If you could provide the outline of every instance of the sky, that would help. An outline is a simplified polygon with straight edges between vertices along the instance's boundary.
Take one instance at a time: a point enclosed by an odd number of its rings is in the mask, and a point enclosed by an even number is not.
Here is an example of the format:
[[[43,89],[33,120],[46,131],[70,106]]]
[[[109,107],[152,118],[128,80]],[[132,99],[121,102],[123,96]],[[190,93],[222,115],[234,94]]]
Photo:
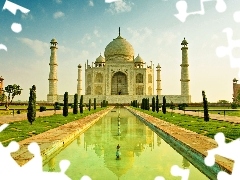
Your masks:
[[[85,65],[87,58],[90,63],[95,61],[100,54],[104,54],[105,47],[118,35],[118,27],[121,27],[121,36],[127,40],[134,47],[135,57],[139,54],[149,66],[151,60],[155,66],[159,63],[161,67],[161,83],[163,95],[179,95],[181,91],[180,77],[181,73],[181,43],[184,37],[188,42],[189,79],[190,93],[192,102],[202,102],[202,93],[204,89],[209,102],[216,102],[220,100],[232,101],[233,88],[232,83],[233,78],[239,79],[239,68],[233,66],[228,55],[219,58],[216,54],[216,48],[220,46],[229,47],[227,34],[222,31],[226,28],[231,28],[233,32],[232,40],[240,40],[240,23],[234,21],[233,13],[240,10],[240,0],[225,0],[227,10],[221,13],[216,10],[216,0],[204,2],[204,14],[189,15],[183,23],[173,15],[178,13],[176,6],[177,0],[121,0],[107,4],[102,0],[12,0],[12,2],[31,10],[27,15],[17,10],[16,16],[7,10],[1,10],[0,15],[0,43],[5,45],[8,51],[0,50],[0,74],[4,79],[4,86],[12,84],[19,84],[23,90],[21,96],[16,96],[14,100],[29,100],[29,88],[36,84],[38,101],[47,100],[50,55],[50,42],[52,38],[56,38],[58,42],[57,60],[58,64],[58,94],[63,95],[66,91],[70,94],[75,94],[77,90],[77,64]],[[187,1],[188,7],[187,12],[195,12],[201,9],[200,0]],[[18,33],[12,31],[11,26],[14,22],[22,24],[22,31]],[[240,47],[234,47],[232,53],[235,58],[240,58]],[[83,67],[83,95],[85,92],[85,80]],[[5,0],[0,0],[0,7],[4,6]]]

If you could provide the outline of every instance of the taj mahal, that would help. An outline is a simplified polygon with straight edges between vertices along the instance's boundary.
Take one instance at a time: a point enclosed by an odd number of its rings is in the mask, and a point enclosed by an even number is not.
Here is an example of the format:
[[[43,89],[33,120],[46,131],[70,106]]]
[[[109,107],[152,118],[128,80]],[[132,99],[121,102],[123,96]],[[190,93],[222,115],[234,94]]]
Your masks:
[[[83,66],[79,64],[77,67],[78,69],[77,85],[76,92],[79,97],[84,94],[84,103],[88,103],[89,99],[96,98],[98,104],[105,99],[109,103],[129,103],[133,100],[137,100],[141,103],[142,98],[153,98],[151,97],[158,95],[161,103],[162,96],[166,97],[167,102],[182,103],[191,103],[191,97],[189,94],[189,90],[188,55],[188,42],[184,39],[181,44],[182,57],[181,72],[181,95],[161,95],[161,68],[159,64],[156,67],[157,79],[154,81],[154,66],[151,61],[150,65],[148,65],[144,61],[139,54],[135,57],[134,48],[127,40],[122,37],[119,29],[119,35],[109,43],[105,48],[104,55],[99,55],[94,62],[90,63],[87,61],[84,68],[85,72],[85,90],[83,94],[82,89],[82,72]],[[47,96],[47,101],[52,103],[57,102],[63,102],[63,95],[58,95],[57,90],[57,83],[58,79],[57,74],[57,50],[58,48],[56,39],[52,39],[50,43],[51,53],[49,67],[50,65],[49,82],[49,92]],[[68,100],[69,102],[73,102],[74,95],[69,95]],[[156,95],[154,94],[155,82],[156,80]]]

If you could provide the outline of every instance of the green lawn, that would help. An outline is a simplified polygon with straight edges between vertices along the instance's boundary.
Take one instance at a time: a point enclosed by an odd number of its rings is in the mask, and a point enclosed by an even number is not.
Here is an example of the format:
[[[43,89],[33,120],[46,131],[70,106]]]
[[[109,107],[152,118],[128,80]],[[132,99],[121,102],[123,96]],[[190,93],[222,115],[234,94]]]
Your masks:
[[[69,113],[67,117],[65,117],[61,114],[54,115],[46,117],[37,117],[35,121],[34,120],[33,125],[29,125],[31,124],[26,120],[10,123],[10,124],[6,129],[1,132],[0,141],[5,146],[9,144],[9,142],[13,141],[13,140],[18,142],[27,138],[44,132],[51,129],[58,127],[62,125],[73,121],[78,120],[86,116],[97,112],[104,109],[105,108],[97,108],[96,110],[92,110],[90,111],[86,110],[85,109],[83,114],[78,113],[78,114]]]
[[[240,124],[236,124],[228,122],[213,120],[209,119],[211,120],[209,122],[205,122],[203,118],[190,116],[188,115],[172,113],[168,112],[164,115],[162,112],[158,112],[160,113],[139,109],[141,108],[133,108],[135,109],[143,112],[168,122],[184,128],[195,132],[209,137],[214,139],[214,135],[219,132],[223,132],[225,134],[226,140],[226,141],[230,142],[228,141],[234,140],[240,137]]]

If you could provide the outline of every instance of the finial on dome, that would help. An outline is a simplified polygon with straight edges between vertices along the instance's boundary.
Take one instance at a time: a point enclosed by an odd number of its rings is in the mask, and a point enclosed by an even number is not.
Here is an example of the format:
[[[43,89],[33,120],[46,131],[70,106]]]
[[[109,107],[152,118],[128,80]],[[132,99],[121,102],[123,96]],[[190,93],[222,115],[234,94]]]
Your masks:
[[[119,28],[119,37],[120,35],[120,26]]]

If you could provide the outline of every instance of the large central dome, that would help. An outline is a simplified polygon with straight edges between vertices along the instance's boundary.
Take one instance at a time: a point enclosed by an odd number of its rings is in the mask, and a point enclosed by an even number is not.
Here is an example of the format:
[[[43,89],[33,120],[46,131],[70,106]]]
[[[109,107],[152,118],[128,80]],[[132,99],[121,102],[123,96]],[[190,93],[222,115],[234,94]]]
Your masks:
[[[105,49],[104,55],[106,59],[106,61],[117,61],[122,60],[129,61],[133,61],[134,51],[134,50],[131,44],[125,39],[120,36],[120,32],[119,31],[119,36],[108,44]]]

